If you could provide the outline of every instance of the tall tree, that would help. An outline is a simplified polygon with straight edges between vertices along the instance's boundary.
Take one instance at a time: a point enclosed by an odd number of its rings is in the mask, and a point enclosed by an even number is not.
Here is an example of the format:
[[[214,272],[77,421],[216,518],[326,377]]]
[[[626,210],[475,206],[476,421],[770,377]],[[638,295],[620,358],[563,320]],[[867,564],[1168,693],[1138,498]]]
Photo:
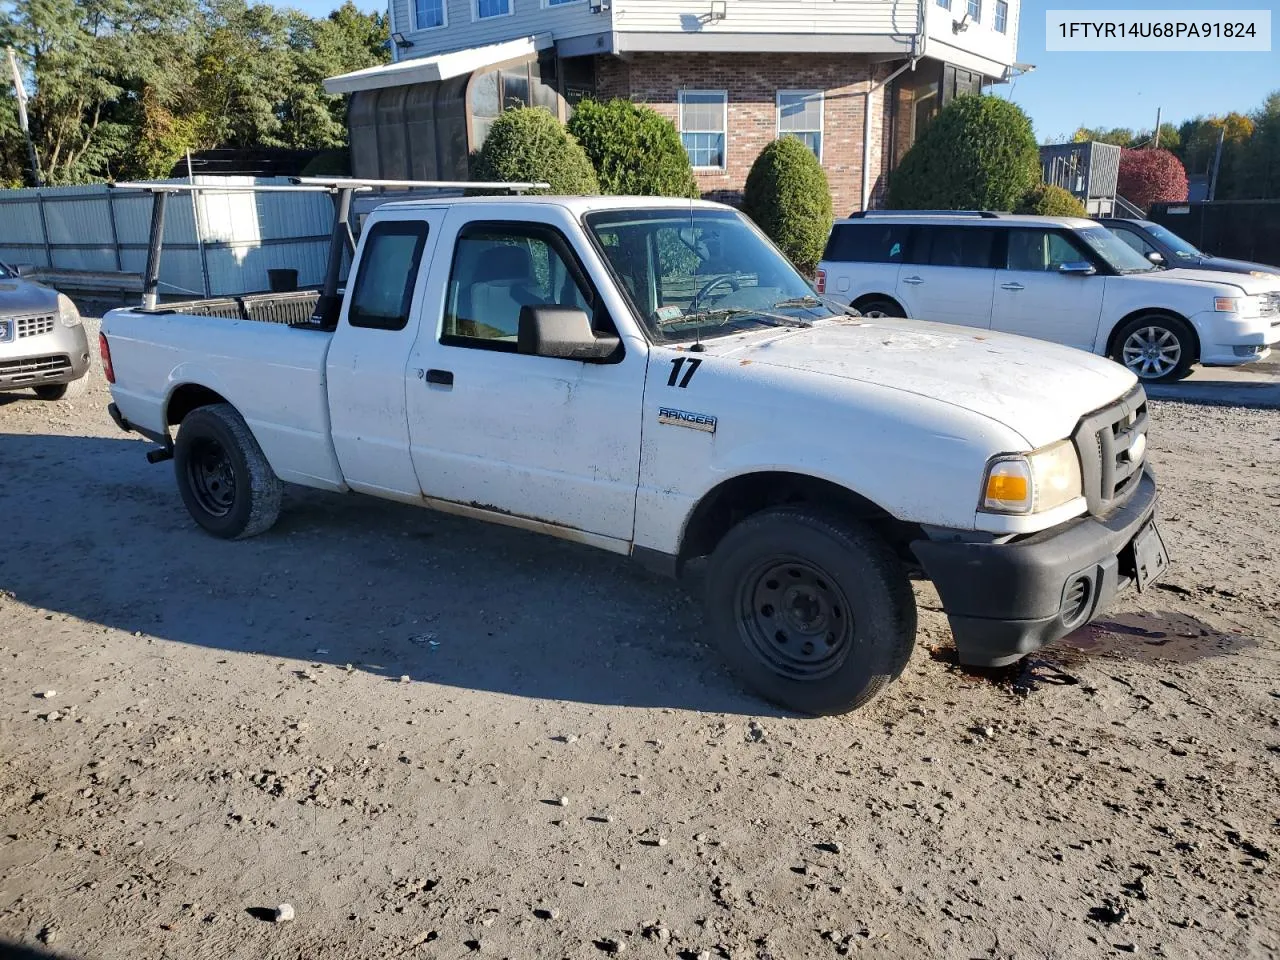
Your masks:
[[[1251,118],[1254,124],[1252,136],[1241,147],[1237,166],[1236,187],[1232,192],[1233,198],[1252,199],[1280,199],[1280,89],[1270,94],[1262,106]]]
[[[29,103],[30,121],[46,181],[77,182],[109,175],[112,166],[130,148],[139,92],[145,85],[154,88],[163,100],[183,82],[174,48],[184,46],[191,34],[191,0],[15,0],[0,13],[0,45],[14,46],[35,90]]]

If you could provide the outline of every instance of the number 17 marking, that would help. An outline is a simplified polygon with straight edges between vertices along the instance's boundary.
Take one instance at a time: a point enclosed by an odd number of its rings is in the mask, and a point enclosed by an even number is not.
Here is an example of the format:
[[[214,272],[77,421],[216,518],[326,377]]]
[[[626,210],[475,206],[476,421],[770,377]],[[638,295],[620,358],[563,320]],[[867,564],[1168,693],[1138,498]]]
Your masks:
[[[699,358],[689,358],[681,357],[672,360],[672,369],[668,381],[668,387],[676,387],[679,378],[678,388],[687,388],[695,373],[703,361]],[[680,378],[681,370],[687,359],[688,365],[684,377]]]

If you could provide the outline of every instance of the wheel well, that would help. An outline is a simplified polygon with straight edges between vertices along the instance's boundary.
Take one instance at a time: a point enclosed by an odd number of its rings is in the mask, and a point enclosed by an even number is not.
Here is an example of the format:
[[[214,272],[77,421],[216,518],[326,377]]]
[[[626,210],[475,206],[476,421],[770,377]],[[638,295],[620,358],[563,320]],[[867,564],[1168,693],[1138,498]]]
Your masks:
[[[775,506],[804,503],[823,505],[851,518],[867,523],[896,550],[901,558],[912,567],[917,563],[909,548],[910,542],[924,535],[917,525],[901,521],[868,499],[835,483],[805,475],[771,471],[738,476],[724,482],[704,496],[695,508],[686,525],[677,562],[678,571],[690,559],[709,555],[728,531],[747,516]]]
[[[184,384],[176,389],[170,397],[166,409],[166,423],[170,426],[176,426],[193,410],[206,405],[228,402],[221,395],[209,388],[196,384]]]
[[[1114,327],[1109,335],[1105,353],[1108,358],[1112,357],[1117,347],[1120,332],[1133,320],[1148,317],[1162,317],[1176,319],[1182,322],[1190,332],[1194,351],[1194,359],[1198,361],[1200,353],[1200,345],[1197,331],[1189,319],[1171,310],[1146,308],[1142,308],[1131,313],[1120,320]]]
[[[887,294],[872,293],[858,297],[854,302],[849,305],[856,309],[861,309],[864,304],[873,301],[881,300],[893,303],[899,310],[905,314],[905,310],[900,303],[894,296]]]

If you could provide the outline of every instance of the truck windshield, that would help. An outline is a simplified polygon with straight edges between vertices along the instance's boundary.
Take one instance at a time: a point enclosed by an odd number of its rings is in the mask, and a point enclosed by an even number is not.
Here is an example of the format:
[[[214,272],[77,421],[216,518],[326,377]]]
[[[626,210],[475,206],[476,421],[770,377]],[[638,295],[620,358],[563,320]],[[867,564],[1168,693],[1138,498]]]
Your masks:
[[[1099,256],[1120,274],[1127,274],[1151,272],[1157,270],[1157,266],[1140,254],[1129,245],[1104,227],[1100,226],[1084,228],[1075,231],[1076,235],[1081,239]]]
[[[685,342],[766,326],[804,326],[835,314],[782,254],[736,212],[693,207],[667,209],[602,211],[586,215],[585,222],[620,286],[657,342]]]

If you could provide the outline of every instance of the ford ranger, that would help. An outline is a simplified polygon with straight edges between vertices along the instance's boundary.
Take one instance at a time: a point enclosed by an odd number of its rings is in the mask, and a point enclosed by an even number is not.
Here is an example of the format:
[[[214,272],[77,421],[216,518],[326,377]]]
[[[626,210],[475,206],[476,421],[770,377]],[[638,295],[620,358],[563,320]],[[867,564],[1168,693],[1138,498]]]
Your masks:
[[[151,460],[173,459],[178,490],[195,521],[212,535],[231,539],[263,534],[278,517],[283,483],[374,496],[557,536],[626,556],[679,578],[699,569],[710,638],[743,682],[766,698],[798,712],[824,715],[858,708],[901,674],[917,633],[912,578],[934,581],[964,664],[1006,665],[1092,620],[1122,589],[1147,587],[1169,562],[1155,519],[1156,487],[1146,459],[1147,401],[1133,373],[1107,359],[1022,337],[926,322],[864,317],[820,296],[752,222],[728,206],[660,198],[458,197],[382,204],[366,220],[334,321],[285,324],[187,313],[179,306],[111,311],[104,319],[100,346],[117,424],[154,440]]]

